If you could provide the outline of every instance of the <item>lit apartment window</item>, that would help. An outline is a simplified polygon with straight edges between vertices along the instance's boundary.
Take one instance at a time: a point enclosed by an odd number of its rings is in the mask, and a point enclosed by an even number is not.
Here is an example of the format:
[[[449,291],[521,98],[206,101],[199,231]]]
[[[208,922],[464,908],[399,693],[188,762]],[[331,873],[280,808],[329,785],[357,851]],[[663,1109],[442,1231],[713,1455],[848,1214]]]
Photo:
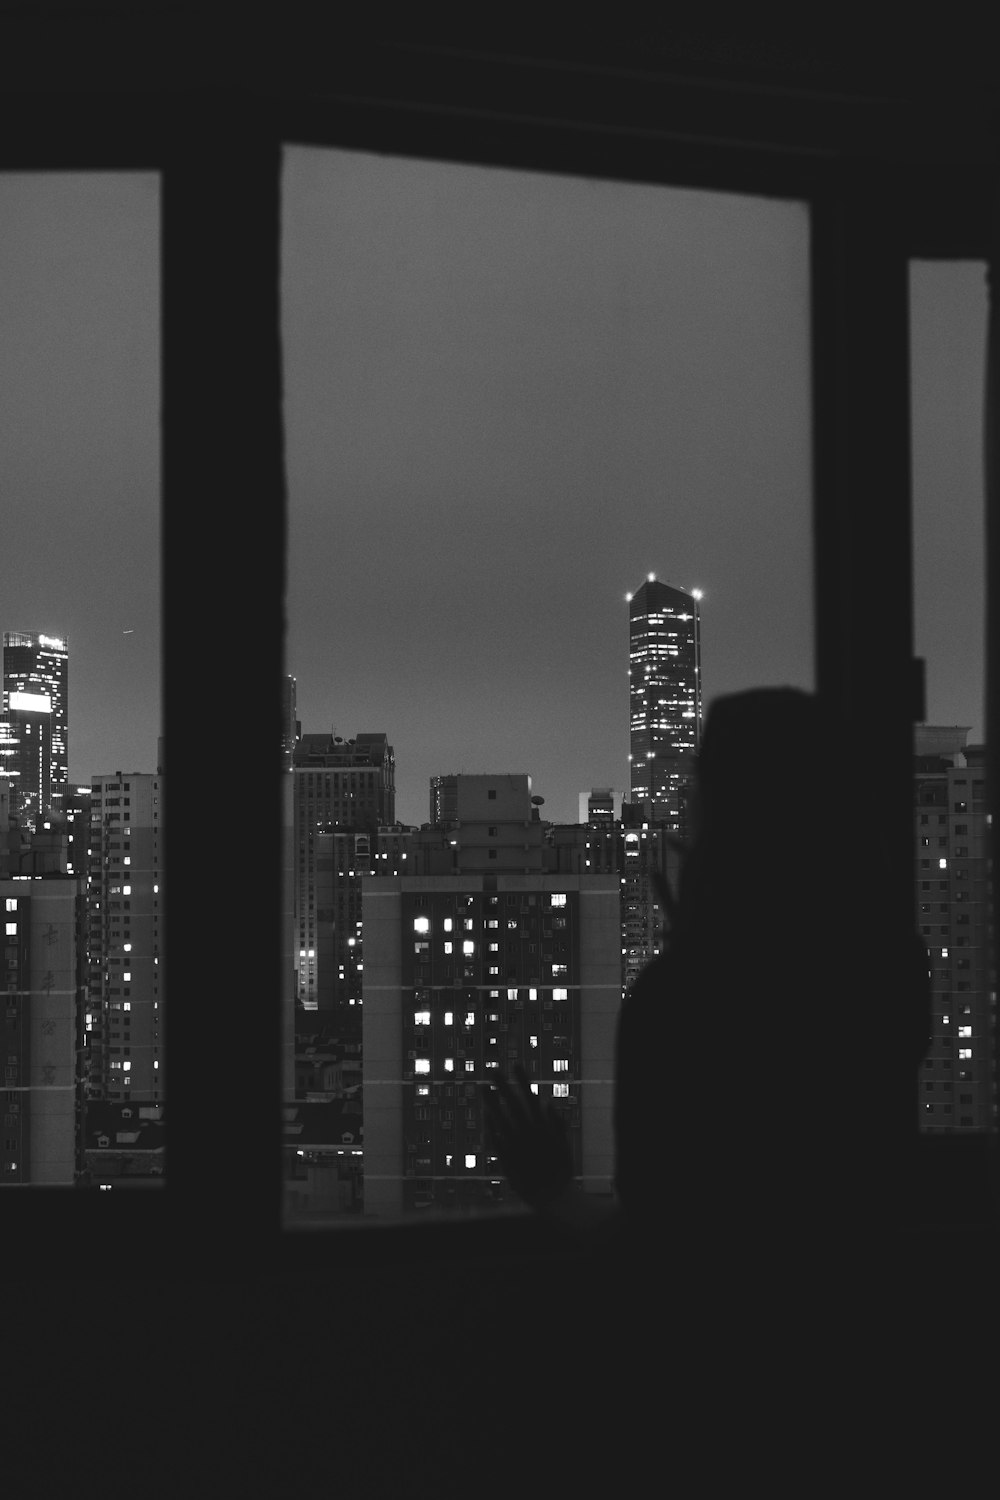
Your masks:
[[[428,917],[424,916],[414,918],[413,928],[415,932],[425,934],[429,932],[430,928],[430,922]],[[446,923],[446,930],[451,924]]]
[[[569,1097],[569,1087],[568,1083],[557,1083],[553,1085],[553,1097]]]
[[[567,1059],[553,1059],[553,1072],[568,1072],[569,1067],[569,1063]]]
[[[431,1021],[431,1014],[429,1010],[418,1010],[414,1012],[414,1025],[430,1025]]]
[[[443,930],[450,933],[453,929],[453,919],[449,917],[444,919],[443,924]]]
[[[427,1058],[416,1058],[414,1065],[415,1073],[420,1074],[430,1074],[430,1060]]]
[[[550,905],[553,907],[564,907],[567,903],[567,897],[565,893],[552,893],[550,897]]]

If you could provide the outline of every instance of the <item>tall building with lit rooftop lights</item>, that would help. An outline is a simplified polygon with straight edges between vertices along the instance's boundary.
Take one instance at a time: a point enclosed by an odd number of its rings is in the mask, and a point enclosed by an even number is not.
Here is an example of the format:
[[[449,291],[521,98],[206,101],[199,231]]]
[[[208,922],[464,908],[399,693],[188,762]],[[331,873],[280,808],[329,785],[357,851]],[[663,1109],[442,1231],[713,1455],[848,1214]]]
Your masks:
[[[629,599],[630,802],[650,804],[651,818],[664,821],[683,837],[686,819],[686,792],[691,773],[691,758],[701,745],[702,709],[700,662],[700,590],[685,590],[662,583],[652,574]]]
[[[48,635],[9,631],[3,636],[3,737],[7,751],[5,761],[18,768],[13,777],[12,805],[34,828],[37,819],[52,809],[59,809],[68,784],[68,649],[66,639]]]

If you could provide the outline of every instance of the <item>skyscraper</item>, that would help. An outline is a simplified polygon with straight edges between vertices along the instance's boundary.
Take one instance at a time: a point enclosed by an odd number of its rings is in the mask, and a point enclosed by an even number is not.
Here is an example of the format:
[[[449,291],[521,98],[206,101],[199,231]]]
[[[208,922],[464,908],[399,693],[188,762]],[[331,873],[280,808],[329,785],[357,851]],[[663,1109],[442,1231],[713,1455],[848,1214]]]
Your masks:
[[[691,758],[700,746],[702,723],[699,592],[679,589],[657,581],[653,574],[629,599],[630,659],[630,801],[649,804],[652,819],[663,820],[683,836],[686,822],[686,791],[691,775]]]
[[[3,736],[11,745],[18,744],[16,758],[22,767],[15,793],[15,809],[34,819],[52,808],[60,809],[68,781],[68,651],[66,639],[41,634],[4,632],[2,711],[7,728]],[[40,741],[47,745],[43,753],[44,765],[39,761],[38,746]]]

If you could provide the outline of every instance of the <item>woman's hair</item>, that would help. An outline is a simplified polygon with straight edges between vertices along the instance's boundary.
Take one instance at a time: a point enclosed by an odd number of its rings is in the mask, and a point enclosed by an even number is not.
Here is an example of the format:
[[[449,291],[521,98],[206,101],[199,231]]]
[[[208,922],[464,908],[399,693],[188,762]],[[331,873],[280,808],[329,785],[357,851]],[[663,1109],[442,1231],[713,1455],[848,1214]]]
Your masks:
[[[695,799],[695,837],[681,873],[678,918],[680,928],[715,914],[727,922],[742,913],[750,921],[763,903],[780,901],[787,911],[821,906],[845,877],[851,854],[844,838],[845,814],[852,825],[865,827],[865,860],[869,867],[884,864],[873,819],[864,815],[867,793],[857,746],[830,719],[815,696],[793,688],[764,688],[716,699],[710,708],[697,764]]]

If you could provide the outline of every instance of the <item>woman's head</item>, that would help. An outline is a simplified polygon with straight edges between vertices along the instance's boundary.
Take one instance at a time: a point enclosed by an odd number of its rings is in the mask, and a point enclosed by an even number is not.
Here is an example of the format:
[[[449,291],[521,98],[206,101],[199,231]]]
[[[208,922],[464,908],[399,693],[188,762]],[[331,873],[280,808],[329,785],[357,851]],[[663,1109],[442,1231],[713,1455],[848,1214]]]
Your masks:
[[[692,811],[692,844],[682,872],[679,896],[689,922],[695,905],[705,915],[759,922],[762,905],[779,901],[786,910],[813,909],[838,882],[838,868],[848,854],[840,833],[845,810],[856,820],[864,790],[858,758],[813,695],[791,688],[762,688],[720,698],[711,703],[697,765]]]
[[[821,811],[827,816],[836,797],[836,751],[833,730],[815,697],[793,688],[763,688],[718,698],[711,704],[697,764],[695,815],[698,837],[736,842],[746,836],[759,837],[780,832],[783,837],[805,829],[815,833],[814,821]]]

